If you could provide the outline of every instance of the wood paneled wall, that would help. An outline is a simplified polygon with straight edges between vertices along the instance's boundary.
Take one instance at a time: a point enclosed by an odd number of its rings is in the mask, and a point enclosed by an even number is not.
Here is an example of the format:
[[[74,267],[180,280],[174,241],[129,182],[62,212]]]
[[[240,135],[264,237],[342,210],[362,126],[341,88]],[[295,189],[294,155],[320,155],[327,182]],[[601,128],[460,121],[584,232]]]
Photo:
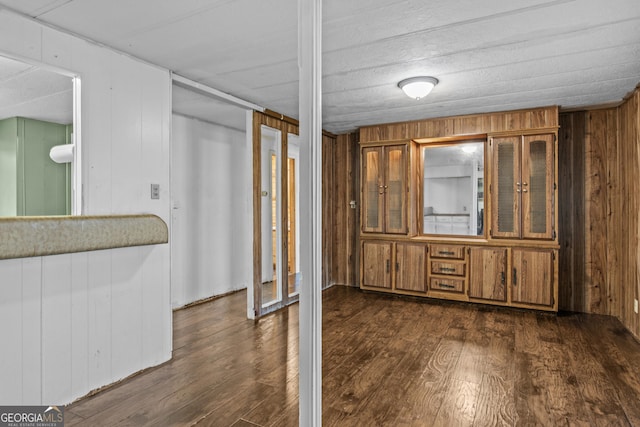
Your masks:
[[[360,128],[360,142],[373,142],[410,139],[417,138],[446,137],[451,136],[500,132],[553,127],[558,126],[558,110],[555,106],[532,109],[451,117],[379,125]]]
[[[331,238],[331,272],[330,283],[351,286],[358,286],[358,267],[359,201],[359,148],[355,134],[346,134],[337,136],[332,151],[324,150],[323,155],[331,155],[333,172],[331,176],[332,182],[329,184],[327,178],[323,179],[325,185],[330,185],[330,201],[332,205],[331,227],[333,231]],[[351,200],[357,202],[354,210],[350,205]]]
[[[559,305],[562,310],[586,312],[584,279],[585,271],[584,267],[585,235],[584,192],[584,179],[575,177],[584,177],[585,171],[585,152],[586,112],[571,114],[561,114],[558,141],[559,169],[558,173],[559,183],[558,193],[559,203],[559,241],[560,245],[559,268]]]
[[[640,337],[639,315],[634,312],[634,300],[639,298],[640,292],[638,281],[640,265],[639,247],[640,199],[638,188],[640,176],[640,91],[636,90],[620,107],[582,112],[561,114],[559,157],[560,181],[560,236],[561,240],[560,269],[560,309],[617,316],[635,336]]]
[[[565,310],[617,316],[633,334],[640,338],[640,316],[633,311],[634,299],[640,298],[640,255],[639,251],[640,215],[640,90],[636,90],[620,107],[582,112],[562,113],[557,121],[557,107],[502,113],[493,113],[372,126],[360,128],[360,142],[372,142],[427,137],[439,137],[547,127],[559,125],[559,217],[560,259],[559,308]],[[333,215],[334,233],[331,282],[357,285],[357,245],[350,243],[359,230],[358,213],[345,211],[347,199],[359,201],[359,185],[354,187],[358,177],[359,148],[352,135],[340,135],[334,148],[333,183],[335,194]]]
[[[322,142],[322,174],[323,178],[322,195],[323,217],[322,228],[322,242],[323,248],[322,252],[323,256],[322,261],[322,286],[324,289],[332,285],[333,252],[333,240],[341,233],[335,228],[333,220],[336,207],[335,180],[335,169],[333,166],[335,160],[336,138],[323,133]]]
[[[633,306],[634,299],[640,299],[640,287],[638,271],[640,267],[639,227],[640,217],[640,89],[637,89],[634,93],[619,109],[619,175],[620,190],[618,197],[614,200],[617,204],[612,208],[620,210],[620,217],[614,219],[619,234],[613,235],[612,244],[618,244],[618,254],[619,260],[617,264],[621,269],[616,277],[617,304],[615,306],[617,315],[625,326],[631,330],[636,336],[640,338],[640,318],[639,314],[634,313]]]

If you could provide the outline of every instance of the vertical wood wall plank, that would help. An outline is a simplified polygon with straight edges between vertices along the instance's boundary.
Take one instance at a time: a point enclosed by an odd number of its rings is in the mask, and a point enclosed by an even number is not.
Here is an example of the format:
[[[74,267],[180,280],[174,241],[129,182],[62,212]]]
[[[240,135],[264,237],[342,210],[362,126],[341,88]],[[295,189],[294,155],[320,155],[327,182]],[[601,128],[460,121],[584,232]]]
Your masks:
[[[111,85],[111,65],[113,58],[109,57],[104,59],[102,64],[97,61],[90,62],[82,65],[86,67],[85,72],[87,77],[82,79],[83,98],[91,96],[101,100],[103,102],[89,105],[83,105],[82,118],[82,139],[84,201],[83,214],[111,214],[112,201],[111,180],[112,167],[111,158],[111,136],[113,124],[113,103]],[[91,48],[80,53],[88,58],[92,57]],[[84,104],[88,103],[83,100]]]
[[[358,280],[357,275],[359,271],[358,265],[359,245],[358,240],[360,228],[359,219],[359,203],[360,181],[359,166],[360,152],[355,133],[337,135],[334,142],[333,159],[333,210],[328,214],[332,215],[333,230],[331,250],[332,254],[331,283],[349,286],[358,286]],[[351,208],[351,200],[356,201],[355,209]]]
[[[573,133],[565,139],[572,144],[572,155],[561,146],[561,166],[565,167],[572,162],[568,176],[561,177],[561,182],[568,179],[574,184],[566,191],[560,188],[563,195],[571,198],[567,208],[574,212],[571,216],[567,211],[562,215],[561,232],[568,231],[575,234],[574,246],[567,247],[565,239],[570,237],[561,235],[561,250],[566,251],[574,265],[570,267],[565,262],[560,270],[562,275],[560,280],[562,303],[566,309],[616,316],[636,337],[640,338],[640,317],[634,310],[634,300],[640,296],[639,280],[640,260],[639,244],[640,222],[640,198],[637,191],[637,184],[640,179],[640,88],[636,90],[620,107],[587,112],[586,132],[583,138],[578,130],[582,127],[580,123],[582,113],[568,113],[562,117],[561,138],[567,132]],[[582,273],[578,263],[582,255],[579,241],[579,228],[584,228],[584,254],[585,262]],[[583,172],[576,162],[584,140],[585,163]],[[584,207],[580,206],[580,179],[584,179]],[[584,226],[578,223],[584,213]],[[561,288],[568,283],[572,289]],[[585,279],[580,280],[581,273]]]
[[[348,284],[352,286],[358,287],[360,283],[360,246],[359,242],[360,224],[360,213],[361,209],[360,202],[360,162],[361,162],[359,145],[356,133],[352,133],[349,139],[348,146],[348,182],[350,183],[349,194],[349,201],[353,200],[357,209],[349,209],[348,220],[348,234],[349,238],[348,251],[348,263],[349,269],[347,274]]]
[[[585,247],[584,195],[584,144],[586,125],[586,112],[561,114],[558,146],[559,162],[559,210],[559,238],[560,242],[559,273],[559,306],[561,310],[578,311],[585,311],[584,275],[585,267],[584,251]]]
[[[111,361],[113,378],[120,379],[125,377],[131,373],[131,369],[137,370],[142,369],[142,319],[144,315],[141,309],[142,305],[142,277],[141,266],[143,262],[140,246],[131,248],[123,248],[112,251],[112,263],[119,266],[112,273],[111,296],[111,332],[112,354]]]
[[[637,189],[637,185],[640,179],[640,88],[636,90],[619,109],[619,132],[621,152],[620,184],[624,183],[621,187],[620,203],[618,207],[622,213],[622,226],[620,264],[623,269],[620,276],[619,303],[619,312],[618,316],[624,325],[634,333],[636,337],[640,337],[640,322],[639,315],[633,311],[634,300],[638,299],[640,294],[638,279],[640,266],[639,242],[640,222],[640,199]]]
[[[2,329],[3,349],[0,353],[0,377],[5,386],[0,387],[0,401],[5,405],[20,405],[26,393],[28,398],[29,392],[24,392],[22,376],[23,368],[23,340],[22,336],[23,324],[23,295],[22,260],[8,260],[0,264],[0,277],[2,277],[2,298],[0,298],[0,325],[12,325]],[[39,376],[36,384],[39,385]],[[37,398],[39,399],[39,392]]]
[[[88,376],[90,389],[95,389],[106,383],[112,378],[111,373],[111,282],[112,267],[110,251],[96,251],[88,255],[88,268],[89,284],[88,297],[89,317],[88,321],[89,333],[89,369]]]
[[[73,400],[71,379],[73,367],[70,352],[72,335],[71,278],[71,255],[64,255],[42,257],[42,355],[46,355],[42,360],[42,404],[57,404]]]
[[[22,269],[22,353],[22,371],[23,391],[22,398],[23,402],[36,402],[36,404],[44,404],[42,393],[43,384],[42,375],[42,365],[45,357],[42,346],[43,336],[43,324],[44,320],[41,315],[43,303],[43,293],[42,278],[43,274],[41,258],[26,258],[19,261]],[[57,333],[64,333],[63,330]],[[11,327],[11,322],[7,326]]]
[[[334,160],[334,151],[336,144],[336,139],[323,134],[322,141],[322,196],[323,206],[322,225],[323,265],[322,270],[323,274],[322,285],[323,289],[328,287],[335,281],[332,277],[333,265],[333,259],[332,252],[334,248],[333,243],[333,236],[336,231],[332,219],[336,210],[337,198],[340,195],[335,191]]]
[[[138,248],[145,262],[141,264],[142,282],[142,301],[141,305],[142,319],[142,358],[143,366],[154,366],[170,359],[172,346],[172,311],[167,309],[170,305],[170,276],[164,273],[170,264],[170,257],[166,247],[154,246],[146,246]]]
[[[348,235],[349,193],[348,170],[348,147],[349,134],[344,134],[338,136],[334,145],[333,156],[333,168],[334,174],[333,191],[334,205],[332,223],[333,221],[332,250],[332,260],[331,279],[333,283],[345,285],[347,281],[348,257]]]
[[[142,175],[143,155],[141,148],[141,116],[142,106],[141,83],[145,78],[145,73],[136,65],[127,67],[122,63],[126,60],[118,55],[113,57],[111,63],[111,103],[120,107],[111,111],[112,125],[110,129],[110,138],[107,148],[109,152],[108,158],[97,159],[93,162],[102,161],[109,162],[111,166],[102,168],[105,180],[104,184],[111,195],[111,204],[109,212],[134,213],[143,200],[149,199],[149,192],[143,190],[144,184],[141,180]],[[109,177],[105,176],[108,170],[110,173]]]
[[[586,141],[586,179],[585,186],[586,212],[585,221],[588,226],[585,240],[586,248],[586,265],[587,271],[585,277],[587,311],[591,313],[606,314],[608,311],[606,291],[606,273],[604,269],[607,265],[606,256],[606,197],[607,193],[606,180],[606,114],[600,111],[592,111],[587,114],[588,130]]]
[[[89,311],[88,304],[88,257],[87,253],[77,253],[71,255],[71,345],[70,352],[72,369],[71,376],[71,384],[73,397],[81,396],[89,390],[88,383],[88,360],[87,356],[89,352],[88,339],[89,341],[88,328]]]
[[[620,142],[617,136],[618,124],[618,114],[616,109],[605,110],[606,118],[606,174],[606,187],[607,191],[606,206],[606,260],[607,264],[604,268],[606,275],[606,292],[608,299],[608,307],[607,314],[616,316],[620,311],[620,301],[618,289],[621,285],[620,278],[620,259],[622,232],[620,213],[619,207],[621,203],[620,197],[622,188],[620,180]]]

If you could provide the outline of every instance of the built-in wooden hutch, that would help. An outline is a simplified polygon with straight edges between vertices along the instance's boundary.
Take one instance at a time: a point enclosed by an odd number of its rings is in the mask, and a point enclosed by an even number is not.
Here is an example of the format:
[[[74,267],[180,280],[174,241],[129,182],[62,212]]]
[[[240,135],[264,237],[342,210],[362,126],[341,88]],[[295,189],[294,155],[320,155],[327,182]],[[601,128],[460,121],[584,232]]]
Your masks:
[[[360,129],[361,179],[360,241],[361,249],[361,289],[410,295],[552,311],[558,310],[558,225],[557,154],[558,111],[555,106],[536,109],[446,118],[364,127]]]

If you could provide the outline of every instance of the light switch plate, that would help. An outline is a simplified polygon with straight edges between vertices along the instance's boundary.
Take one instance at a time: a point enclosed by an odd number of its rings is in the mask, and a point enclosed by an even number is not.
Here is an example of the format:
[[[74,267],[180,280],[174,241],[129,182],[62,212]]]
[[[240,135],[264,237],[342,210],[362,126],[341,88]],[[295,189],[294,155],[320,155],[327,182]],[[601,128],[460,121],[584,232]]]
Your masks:
[[[151,184],[151,199],[159,199],[160,197],[160,188],[159,184]]]
[[[639,311],[639,306],[638,299],[634,299],[634,311],[637,315]]]

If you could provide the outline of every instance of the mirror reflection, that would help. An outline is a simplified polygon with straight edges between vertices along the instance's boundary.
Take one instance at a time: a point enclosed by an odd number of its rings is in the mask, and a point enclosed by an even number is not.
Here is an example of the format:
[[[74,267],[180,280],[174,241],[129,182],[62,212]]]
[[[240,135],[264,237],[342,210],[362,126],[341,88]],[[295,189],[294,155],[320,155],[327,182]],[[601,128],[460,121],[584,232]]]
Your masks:
[[[423,186],[423,213],[424,217],[423,234],[460,235],[466,235],[470,236],[483,235],[484,213],[484,140],[475,140],[443,145],[424,146],[423,151],[424,166],[423,175],[424,179]]]
[[[63,164],[56,163],[48,156],[53,146],[73,143],[73,78],[19,61],[0,56],[0,216],[71,215],[72,195],[72,171],[69,163]]]

